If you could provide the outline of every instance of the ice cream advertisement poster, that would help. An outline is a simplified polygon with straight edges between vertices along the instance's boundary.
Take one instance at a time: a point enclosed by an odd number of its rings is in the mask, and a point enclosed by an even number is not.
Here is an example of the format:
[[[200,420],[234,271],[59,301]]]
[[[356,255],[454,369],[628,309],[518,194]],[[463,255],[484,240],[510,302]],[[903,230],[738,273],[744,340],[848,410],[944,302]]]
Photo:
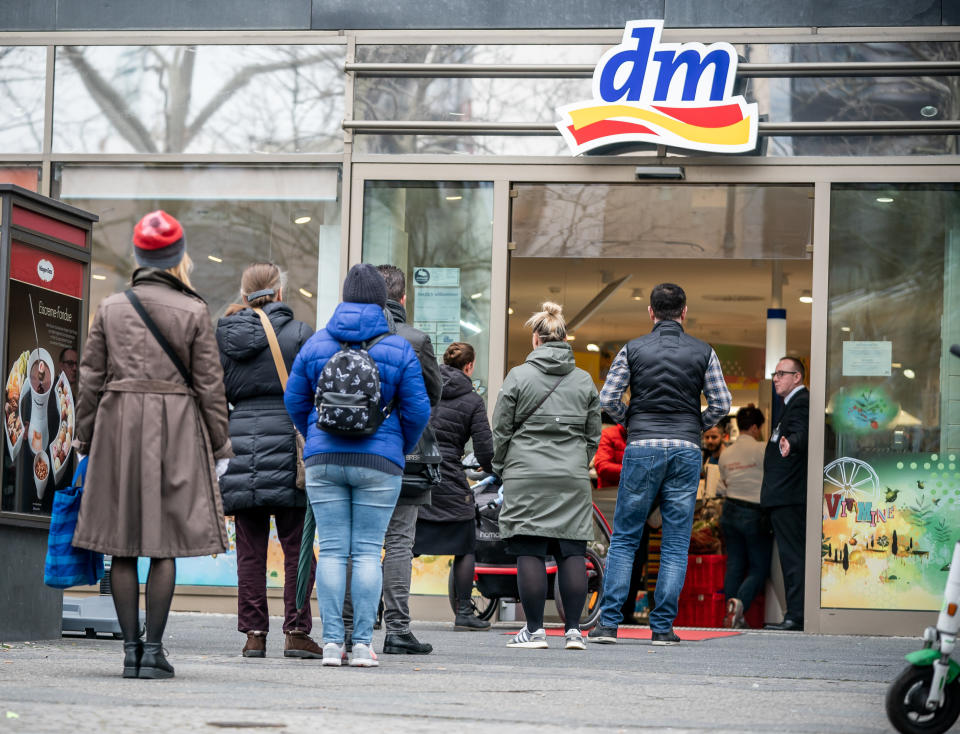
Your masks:
[[[842,457],[826,464],[823,477],[823,517],[821,547],[821,605],[825,608],[842,608],[933,611],[939,610],[955,542],[960,538],[960,455],[931,453],[915,454],[875,454],[866,458]],[[878,425],[883,421],[874,416],[866,420],[867,431],[875,421]]]

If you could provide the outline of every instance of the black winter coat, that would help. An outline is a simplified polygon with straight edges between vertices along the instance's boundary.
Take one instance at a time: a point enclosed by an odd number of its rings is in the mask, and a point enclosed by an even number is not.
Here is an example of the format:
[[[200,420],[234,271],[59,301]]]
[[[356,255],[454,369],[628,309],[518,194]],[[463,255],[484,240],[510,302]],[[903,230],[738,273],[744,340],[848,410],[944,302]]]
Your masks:
[[[249,308],[219,320],[216,333],[228,401],[233,407],[229,419],[229,429],[235,455],[220,482],[225,514],[255,508],[289,508],[306,506],[305,493],[296,488],[296,450],[294,428],[284,405],[282,387],[262,324],[258,315]],[[291,307],[281,302],[273,302],[264,308],[274,328],[288,372],[301,348],[313,332],[310,326],[294,319]]]
[[[441,467],[442,483],[432,491],[432,505],[420,507],[419,519],[437,522],[458,522],[475,518],[474,497],[468,485],[461,463],[465,445],[472,438],[475,457],[484,470],[490,472],[493,455],[493,440],[483,401],[474,390],[471,379],[460,370],[446,365],[441,365],[440,369],[443,379],[442,397],[430,423],[435,429],[442,458]]]

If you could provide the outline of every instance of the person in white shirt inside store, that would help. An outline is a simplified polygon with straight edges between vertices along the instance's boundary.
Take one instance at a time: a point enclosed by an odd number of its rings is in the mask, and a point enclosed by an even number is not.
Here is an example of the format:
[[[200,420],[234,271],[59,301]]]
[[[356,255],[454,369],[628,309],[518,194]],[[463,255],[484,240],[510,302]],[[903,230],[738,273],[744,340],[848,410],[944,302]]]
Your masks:
[[[763,413],[751,403],[737,412],[736,416],[739,438],[721,453],[718,464],[720,475],[719,490],[725,496],[721,525],[727,552],[727,564],[724,585],[726,603],[725,628],[745,628],[744,615],[758,595],[762,593],[770,568],[772,544],[772,536],[768,522],[764,518],[760,504],[765,444],[762,437]]]

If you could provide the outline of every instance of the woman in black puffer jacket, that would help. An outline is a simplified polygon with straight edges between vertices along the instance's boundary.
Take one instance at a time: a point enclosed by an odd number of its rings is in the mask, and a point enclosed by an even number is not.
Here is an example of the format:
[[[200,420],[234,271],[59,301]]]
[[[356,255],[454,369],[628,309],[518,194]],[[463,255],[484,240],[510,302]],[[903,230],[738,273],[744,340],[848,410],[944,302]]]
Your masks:
[[[264,657],[268,622],[266,587],[266,568],[271,516],[275,518],[277,533],[284,555],[285,657],[322,658],[322,650],[309,636],[312,625],[309,603],[301,611],[295,607],[298,560],[307,499],[304,491],[296,488],[297,464],[295,430],[283,403],[284,392],[261,319],[252,308],[261,308],[271,321],[288,373],[298,353],[313,331],[309,325],[294,319],[292,309],[281,301],[285,276],[274,264],[257,263],[246,268],[241,279],[242,304],[234,304],[218,322],[217,337],[228,402],[233,406],[228,425],[235,455],[219,482],[225,514],[235,516],[238,580],[238,630],[247,634],[244,657]]]
[[[479,630],[489,628],[490,623],[477,618],[471,599],[475,564],[476,522],[474,496],[467,482],[461,463],[465,445],[472,438],[475,457],[481,468],[488,472],[493,455],[492,435],[483,401],[473,388],[471,377],[474,368],[475,352],[469,343],[455,342],[446,349],[440,369],[443,380],[441,400],[430,421],[436,433],[442,459],[441,468],[442,483],[432,490],[432,504],[422,506],[419,511],[414,553],[434,555],[453,554],[455,558],[453,567],[457,606],[455,630]]]

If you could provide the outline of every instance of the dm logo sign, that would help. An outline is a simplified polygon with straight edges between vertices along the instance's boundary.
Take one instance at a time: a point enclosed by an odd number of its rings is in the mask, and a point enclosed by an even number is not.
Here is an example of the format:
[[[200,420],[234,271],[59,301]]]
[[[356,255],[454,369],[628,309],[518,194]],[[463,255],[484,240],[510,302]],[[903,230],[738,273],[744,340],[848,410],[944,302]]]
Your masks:
[[[562,119],[556,125],[575,155],[620,144],[643,142],[706,152],[737,153],[750,151],[756,148],[758,111],[756,103],[747,103],[742,96],[732,96],[737,60],[736,50],[729,43],[661,43],[662,20],[630,21],[626,26],[622,42],[605,53],[594,71],[592,87],[593,100],[564,106],[557,109]]]

